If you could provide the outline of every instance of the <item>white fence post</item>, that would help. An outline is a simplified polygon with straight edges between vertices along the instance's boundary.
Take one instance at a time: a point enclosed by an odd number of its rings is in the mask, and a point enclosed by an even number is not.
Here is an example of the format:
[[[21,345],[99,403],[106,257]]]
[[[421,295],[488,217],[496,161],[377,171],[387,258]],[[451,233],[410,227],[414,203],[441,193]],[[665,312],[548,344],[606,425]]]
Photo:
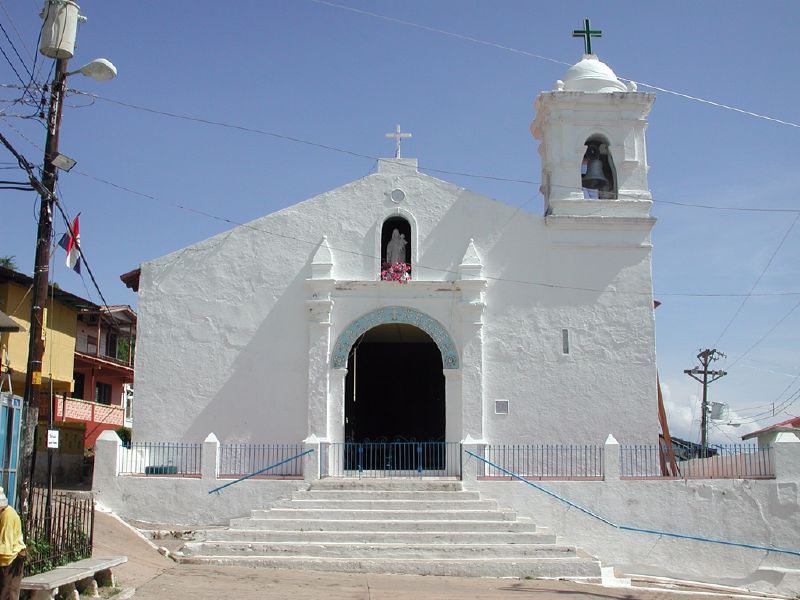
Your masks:
[[[472,438],[469,434],[461,441],[462,455],[462,468],[461,479],[465,482],[476,482],[479,475],[483,474],[485,470],[485,463],[473,456],[467,453],[467,451],[479,456],[484,456],[483,450],[487,443],[483,440],[479,440]]]
[[[104,479],[110,479],[118,476],[119,472],[119,457],[122,444],[121,440],[115,431],[111,430],[104,430],[97,439],[95,445],[95,456],[93,476],[93,480],[95,484]]]
[[[215,480],[218,478],[218,472],[220,444],[218,439],[212,431],[203,441],[201,459],[201,478]]]
[[[772,457],[774,472],[776,480],[783,481],[797,481],[800,477],[800,439],[794,434],[790,432],[779,432],[776,437],[775,441],[772,445]]]
[[[303,457],[303,476],[305,481],[309,482],[313,482],[320,479],[320,470],[322,446],[325,442],[319,439],[316,435],[312,434],[303,441],[303,451],[314,450]]]
[[[621,472],[620,457],[620,445],[613,435],[609,433],[604,445],[603,457],[604,477],[605,481],[619,481]]]

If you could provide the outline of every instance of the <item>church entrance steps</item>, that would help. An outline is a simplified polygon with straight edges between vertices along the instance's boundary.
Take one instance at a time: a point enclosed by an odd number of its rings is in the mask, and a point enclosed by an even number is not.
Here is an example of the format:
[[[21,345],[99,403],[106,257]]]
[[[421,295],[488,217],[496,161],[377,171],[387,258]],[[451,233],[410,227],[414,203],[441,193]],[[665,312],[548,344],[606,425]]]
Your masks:
[[[554,534],[480,496],[478,492],[465,492],[458,481],[426,480],[341,480],[327,479],[314,483],[309,490],[295,492],[290,500],[279,501],[269,509],[254,509],[249,517],[231,520],[229,529],[207,530],[204,541],[188,542],[175,557],[183,562],[217,564],[235,564],[266,567],[357,572],[476,576],[552,577],[600,580],[599,562],[584,555],[574,547],[558,543]]]
[[[265,568],[347,572],[404,574],[473,577],[523,577],[552,579],[559,578],[597,583],[601,581],[599,564],[595,561],[579,558],[473,559],[432,560],[428,559],[391,559],[375,558],[367,559],[333,558],[269,557],[253,557],[220,556],[216,557],[184,557],[180,561],[191,564],[232,565]]]

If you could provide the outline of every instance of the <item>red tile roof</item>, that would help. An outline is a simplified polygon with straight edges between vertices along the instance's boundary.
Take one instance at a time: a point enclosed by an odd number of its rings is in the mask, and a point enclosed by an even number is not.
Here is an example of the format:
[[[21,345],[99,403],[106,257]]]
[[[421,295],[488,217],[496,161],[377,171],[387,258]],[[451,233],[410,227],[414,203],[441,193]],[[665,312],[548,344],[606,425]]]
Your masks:
[[[800,429],[800,417],[793,417],[781,423],[774,424],[757,431],[742,436],[742,440],[746,440],[755,437],[763,433],[776,430],[781,431],[788,431],[794,429]]]

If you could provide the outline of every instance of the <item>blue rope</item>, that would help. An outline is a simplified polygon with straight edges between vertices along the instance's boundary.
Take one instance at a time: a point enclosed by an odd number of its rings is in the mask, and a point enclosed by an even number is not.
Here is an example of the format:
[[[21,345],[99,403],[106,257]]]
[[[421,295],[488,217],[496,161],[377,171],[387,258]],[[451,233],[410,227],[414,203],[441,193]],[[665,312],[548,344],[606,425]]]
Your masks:
[[[512,472],[507,470],[466,449],[464,451],[471,456],[532,487],[596,519],[615,528],[622,530],[691,540],[746,548],[800,556],[800,551],[735,542],[711,538],[640,528],[617,524],[585,508],[578,505],[563,497]]]
[[[217,492],[218,493],[223,489],[272,469],[279,466],[296,459],[311,453],[315,450],[312,448],[301,453],[269,466],[257,471],[244,476],[238,479],[213,489],[208,492],[210,494]]]

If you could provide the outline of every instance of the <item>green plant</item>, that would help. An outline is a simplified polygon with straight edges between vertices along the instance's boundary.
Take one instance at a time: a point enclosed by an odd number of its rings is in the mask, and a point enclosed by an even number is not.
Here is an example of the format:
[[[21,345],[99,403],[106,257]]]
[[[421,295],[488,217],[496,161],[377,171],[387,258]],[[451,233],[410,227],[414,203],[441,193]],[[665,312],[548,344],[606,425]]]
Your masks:
[[[131,441],[131,429],[127,427],[120,427],[115,431],[122,441],[122,445],[126,447],[130,447]]]
[[[16,260],[15,262],[16,257],[13,255],[4,256],[0,257],[0,267],[12,270],[17,270]]]

